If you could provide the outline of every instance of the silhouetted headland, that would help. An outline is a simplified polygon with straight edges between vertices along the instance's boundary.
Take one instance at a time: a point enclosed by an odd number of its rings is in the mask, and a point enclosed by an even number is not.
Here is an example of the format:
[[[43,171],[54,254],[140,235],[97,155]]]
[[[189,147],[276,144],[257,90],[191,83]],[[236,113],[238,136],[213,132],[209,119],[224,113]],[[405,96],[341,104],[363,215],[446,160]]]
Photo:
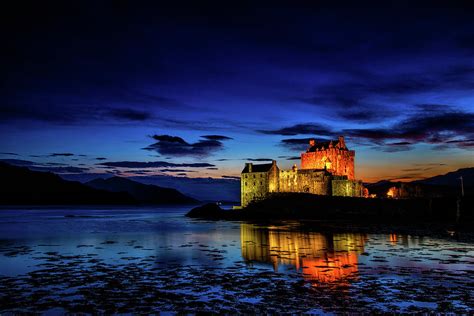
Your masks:
[[[1,182],[0,187],[0,205],[126,205],[149,204],[192,204],[198,201],[182,194],[177,190],[150,185],[146,185],[130,180],[116,177],[106,180],[99,180],[90,182],[86,185],[78,182],[65,180],[57,175],[47,172],[32,171],[27,168],[14,166],[4,163],[0,163]]]

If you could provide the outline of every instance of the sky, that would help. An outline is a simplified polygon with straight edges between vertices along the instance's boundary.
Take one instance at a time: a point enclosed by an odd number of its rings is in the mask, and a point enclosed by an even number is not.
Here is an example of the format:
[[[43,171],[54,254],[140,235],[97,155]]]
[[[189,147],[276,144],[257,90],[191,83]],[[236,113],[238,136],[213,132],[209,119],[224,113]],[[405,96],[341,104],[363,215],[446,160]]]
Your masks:
[[[155,2],[139,1],[15,1],[13,6],[2,7],[0,23],[2,32],[0,103],[0,159],[62,174],[112,174],[124,176],[238,177],[246,162],[263,163],[275,158],[282,169],[299,163],[299,154],[307,149],[308,139],[325,140],[345,135],[347,147],[356,151],[356,178],[369,182],[385,179],[409,181],[474,166],[474,5],[456,1],[424,1],[340,2],[334,7],[328,2],[191,1]]]

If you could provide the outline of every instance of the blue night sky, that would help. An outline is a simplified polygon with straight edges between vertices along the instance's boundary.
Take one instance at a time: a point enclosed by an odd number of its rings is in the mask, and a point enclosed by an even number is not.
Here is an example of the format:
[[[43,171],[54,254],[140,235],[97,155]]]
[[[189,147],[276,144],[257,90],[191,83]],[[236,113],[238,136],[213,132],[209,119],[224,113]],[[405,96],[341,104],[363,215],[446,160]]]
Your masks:
[[[238,176],[246,161],[276,159],[282,169],[300,161],[291,159],[307,148],[308,138],[331,139],[344,134],[349,148],[356,150],[356,177],[369,182],[385,179],[414,180],[474,165],[474,7],[463,7],[460,1],[435,2],[355,2],[345,7],[310,6],[304,1],[297,7],[280,3],[234,2],[175,2],[175,8],[152,2],[103,1],[19,2],[14,7],[1,9],[2,51],[2,84],[0,88],[0,159],[15,159],[17,163],[59,173],[108,173],[122,175],[168,175],[194,177]]]

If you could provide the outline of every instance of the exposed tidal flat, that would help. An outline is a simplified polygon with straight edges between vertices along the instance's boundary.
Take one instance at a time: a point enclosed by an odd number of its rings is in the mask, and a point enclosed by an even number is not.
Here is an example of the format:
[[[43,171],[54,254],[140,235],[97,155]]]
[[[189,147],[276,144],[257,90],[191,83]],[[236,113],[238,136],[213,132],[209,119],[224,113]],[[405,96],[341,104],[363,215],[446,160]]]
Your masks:
[[[50,314],[60,314],[69,312],[108,313],[201,312],[239,313],[292,313],[399,312],[445,312],[474,313],[474,243],[448,236],[424,235],[415,231],[365,232],[322,230],[307,223],[291,220],[268,223],[240,221],[213,221],[192,219],[184,216],[190,206],[161,208],[147,207],[128,207],[14,208],[0,210],[0,313],[39,312]]]

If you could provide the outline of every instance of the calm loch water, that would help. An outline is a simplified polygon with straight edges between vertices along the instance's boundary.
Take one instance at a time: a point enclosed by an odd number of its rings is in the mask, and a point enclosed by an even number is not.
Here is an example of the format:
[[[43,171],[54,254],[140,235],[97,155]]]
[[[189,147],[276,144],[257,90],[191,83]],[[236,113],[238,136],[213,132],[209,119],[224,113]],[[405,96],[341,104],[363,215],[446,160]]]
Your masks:
[[[345,312],[474,312],[474,244],[423,236],[363,234],[330,234],[300,229],[299,224],[290,222],[272,226],[261,226],[248,223],[199,221],[183,217],[190,207],[162,208],[95,208],[5,209],[0,211],[0,312],[40,311],[50,315],[67,312],[150,313],[155,312],[188,312],[209,311],[231,313],[280,312],[306,312],[318,314]]]

